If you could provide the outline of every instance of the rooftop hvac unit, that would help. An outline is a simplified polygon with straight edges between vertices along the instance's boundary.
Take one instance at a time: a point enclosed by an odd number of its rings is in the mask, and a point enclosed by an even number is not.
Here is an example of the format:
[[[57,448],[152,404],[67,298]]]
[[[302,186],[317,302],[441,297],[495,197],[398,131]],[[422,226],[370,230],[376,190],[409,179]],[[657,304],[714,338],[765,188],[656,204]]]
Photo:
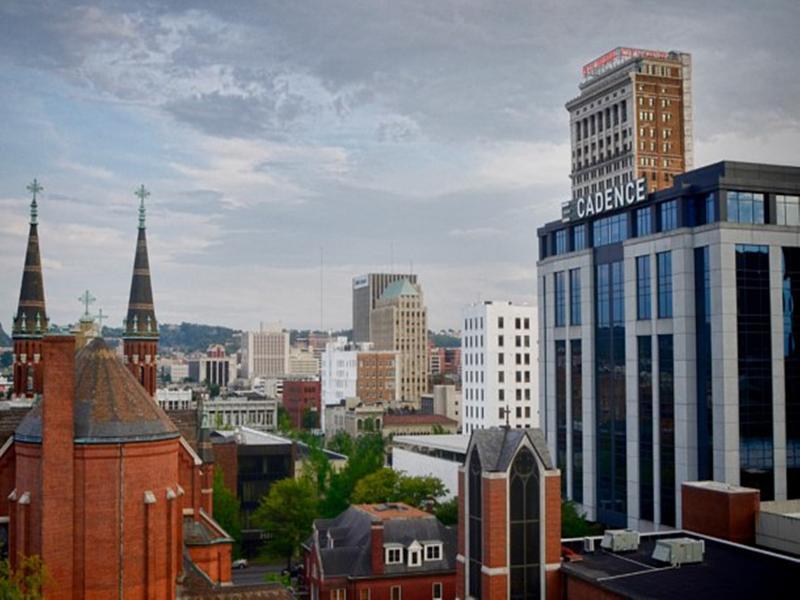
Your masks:
[[[602,548],[616,552],[633,551],[637,549],[639,545],[639,532],[627,529],[619,530],[606,530],[601,543]]]
[[[681,538],[675,538],[658,540],[652,555],[652,559],[675,565],[681,565],[686,564],[699,563],[703,561],[704,551],[704,541],[685,537]]]
[[[586,553],[595,553],[595,538],[589,537],[585,537],[583,540],[583,551]]]

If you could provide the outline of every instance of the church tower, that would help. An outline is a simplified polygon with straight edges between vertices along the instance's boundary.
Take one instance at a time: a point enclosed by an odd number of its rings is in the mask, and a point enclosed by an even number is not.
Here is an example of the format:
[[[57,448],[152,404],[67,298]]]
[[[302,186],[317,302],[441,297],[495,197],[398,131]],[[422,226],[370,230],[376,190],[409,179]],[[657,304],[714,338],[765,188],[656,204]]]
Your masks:
[[[42,339],[48,328],[48,320],[46,314],[42,271],[38,235],[38,215],[37,194],[44,190],[36,179],[26,188],[33,194],[30,212],[30,224],[27,248],[18,307],[12,326],[12,335],[14,350],[13,367],[14,397],[32,397],[42,393],[43,380],[42,365]]]
[[[142,184],[135,194],[140,198],[138,234],[127,315],[124,325],[124,357],[128,368],[152,398],[155,394],[157,371],[157,350],[159,334],[153,302],[146,237],[144,200],[150,195]]]

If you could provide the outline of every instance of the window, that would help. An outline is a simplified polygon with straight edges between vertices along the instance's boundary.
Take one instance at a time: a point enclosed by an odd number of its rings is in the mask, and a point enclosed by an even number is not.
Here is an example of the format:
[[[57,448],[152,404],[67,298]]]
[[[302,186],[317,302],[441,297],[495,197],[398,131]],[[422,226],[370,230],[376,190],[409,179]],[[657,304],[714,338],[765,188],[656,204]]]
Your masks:
[[[637,236],[641,237],[652,234],[652,211],[651,207],[645,207],[636,210],[636,218]]]
[[[657,254],[657,284],[658,306],[658,318],[670,318],[673,316],[672,293],[672,280],[671,257],[671,252],[668,251]]]
[[[670,231],[678,227],[677,218],[677,203],[676,199],[671,201],[665,202],[659,205],[660,223],[660,231]]]
[[[371,590],[369,589],[363,589],[359,591],[359,600],[370,600],[371,598]]]
[[[583,502],[583,462],[582,439],[583,430],[582,409],[582,340],[570,340],[571,384],[571,413],[572,421],[571,425],[572,453],[571,457],[572,463],[572,499],[578,502]],[[526,416],[528,416],[528,408],[526,408]]]
[[[627,213],[622,213],[596,220],[593,224],[593,234],[595,247],[623,241],[628,238],[627,225]]]
[[[661,523],[671,526],[675,526],[676,518],[676,504],[675,499],[676,491],[675,468],[674,379],[673,341],[672,335],[657,335],[659,376],[658,382],[659,396],[658,402],[659,408],[659,436]]]
[[[650,257],[646,255],[636,257],[637,298],[637,318],[640,320],[646,320],[651,318],[651,291],[650,268]]]
[[[418,549],[409,549],[408,554],[408,566],[413,567],[422,565],[422,560],[421,551]]]
[[[432,584],[432,600],[442,600],[443,596],[443,588],[442,583],[438,582]]]
[[[787,499],[800,499],[800,345],[797,340],[800,333],[800,248],[784,247],[783,252],[783,317],[784,333],[783,337],[785,406],[787,461]]]
[[[638,429],[639,433],[639,474],[640,518],[647,520],[654,520],[654,497],[653,470],[654,462],[652,387],[652,340],[650,336],[637,336],[638,373],[637,377],[639,417]]]
[[[570,325],[581,325],[581,295],[580,272],[580,268],[569,270],[569,278],[570,312]]]
[[[530,329],[530,319],[528,318],[524,318],[524,328],[526,329]]]
[[[586,248],[586,228],[585,224],[581,224],[573,227],[573,251],[582,250]]]
[[[567,252],[567,230],[562,229],[555,232],[555,254],[558,255],[563,254]]]
[[[555,326],[560,327],[565,325],[565,290],[564,271],[554,273],[554,279],[555,311],[554,315],[555,319]]]
[[[516,318],[515,321],[515,328],[517,329],[521,329],[522,326],[521,325],[522,322],[520,318]]]
[[[503,347],[504,343],[504,337],[503,335],[499,335],[498,338],[498,346]]]
[[[402,597],[401,586],[392,586],[390,596],[391,600],[402,600]]]
[[[498,363],[499,365],[503,365],[504,363],[504,353],[500,352],[502,353],[498,353]]]
[[[765,222],[764,203],[764,195],[760,193],[729,191],[727,193],[727,220],[730,222],[763,224]]]
[[[340,589],[335,589],[331,591],[331,600],[346,600],[347,597],[345,588],[338,588]]]
[[[504,383],[504,371],[498,371],[498,383]]]
[[[776,195],[776,223],[780,225],[800,225],[800,196]]]
[[[498,328],[500,329],[504,328],[504,318],[501,316],[499,316],[498,319]]]
[[[555,396],[556,430],[556,465],[565,475],[567,471],[567,385],[567,367],[566,340],[555,340]],[[562,497],[566,497],[566,475],[561,480],[561,489]]]
[[[403,562],[402,557],[403,551],[402,547],[398,546],[391,546],[385,548],[385,564],[399,564]]]
[[[467,548],[468,554],[467,585],[468,593],[475,598],[481,598],[481,579],[483,542],[482,529],[482,468],[480,458],[476,449],[473,449],[469,464],[469,469],[467,489],[468,495],[466,499],[468,520],[468,541]]]
[[[522,448],[518,453],[510,469],[509,495],[509,537],[510,599],[538,598],[540,590],[540,571],[541,561],[539,509],[540,480],[534,457],[529,448]]]

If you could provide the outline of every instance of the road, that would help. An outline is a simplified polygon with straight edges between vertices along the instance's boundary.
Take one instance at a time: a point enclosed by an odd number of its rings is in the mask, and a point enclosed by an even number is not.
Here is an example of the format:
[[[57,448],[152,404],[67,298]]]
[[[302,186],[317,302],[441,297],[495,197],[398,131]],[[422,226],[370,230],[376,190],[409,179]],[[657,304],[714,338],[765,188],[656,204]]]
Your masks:
[[[232,570],[233,585],[249,585],[265,583],[265,575],[272,572],[279,573],[283,567],[278,565],[261,565],[253,564],[243,569],[236,569]]]

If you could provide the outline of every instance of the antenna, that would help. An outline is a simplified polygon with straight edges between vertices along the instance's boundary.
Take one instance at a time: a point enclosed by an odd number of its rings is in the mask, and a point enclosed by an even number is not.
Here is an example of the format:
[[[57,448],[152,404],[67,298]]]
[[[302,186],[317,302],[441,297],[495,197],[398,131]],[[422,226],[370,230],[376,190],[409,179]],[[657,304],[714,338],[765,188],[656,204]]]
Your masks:
[[[394,275],[394,242],[392,239],[390,242],[390,273]]]
[[[320,248],[320,331],[324,333],[324,264],[324,250],[322,246]]]

